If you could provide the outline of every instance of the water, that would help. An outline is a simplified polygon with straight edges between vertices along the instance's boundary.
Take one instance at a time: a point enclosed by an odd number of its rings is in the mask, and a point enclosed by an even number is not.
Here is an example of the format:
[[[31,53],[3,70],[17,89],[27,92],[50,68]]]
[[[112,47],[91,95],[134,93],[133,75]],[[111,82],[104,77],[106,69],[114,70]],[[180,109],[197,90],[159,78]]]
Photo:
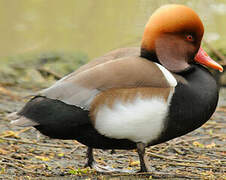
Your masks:
[[[109,0],[69,0],[65,1],[59,0],[26,0],[14,1],[0,0],[0,57],[21,54],[29,52],[38,52],[61,51],[65,52],[78,51],[86,53],[91,58],[101,55],[110,50],[121,47],[130,46],[135,46],[139,45],[146,21],[155,9],[164,4],[173,3],[179,3],[187,5],[193,8],[200,16],[204,23],[206,29],[205,38],[211,42],[216,47],[226,47],[226,0],[191,0],[187,1],[183,0]]]

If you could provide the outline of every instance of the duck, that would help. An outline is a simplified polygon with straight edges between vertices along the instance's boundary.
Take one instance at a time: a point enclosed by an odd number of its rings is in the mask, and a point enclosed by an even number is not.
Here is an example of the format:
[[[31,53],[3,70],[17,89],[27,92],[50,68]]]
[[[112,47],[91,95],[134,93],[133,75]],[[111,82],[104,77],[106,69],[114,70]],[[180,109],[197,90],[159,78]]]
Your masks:
[[[210,58],[201,46],[204,29],[203,23],[195,11],[186,6],[177,4],[169,4],[158,8],[150,17],[145,27],[140,47],[126,48],[115,50],[82,66],[77,70],[59,80],[52,86],[39,92],[27,102],[21,110],[10,115],[12,125],[25,127],[32,126],[43,134],[52,138],[76,140],[88,147],[87,154],[87,165],[91,167],[95,161],[93,157],[93,149],[122,149],[126,150],[137,149],[140,163],[140,172],[146,172],[150,170],[146,157],[145,151],[146,147],[165,142],[188,133],[198,128],[210,119],[216,108],[218,101],[219,89],[215,80],[207,68],[223,71],[223,67]]]

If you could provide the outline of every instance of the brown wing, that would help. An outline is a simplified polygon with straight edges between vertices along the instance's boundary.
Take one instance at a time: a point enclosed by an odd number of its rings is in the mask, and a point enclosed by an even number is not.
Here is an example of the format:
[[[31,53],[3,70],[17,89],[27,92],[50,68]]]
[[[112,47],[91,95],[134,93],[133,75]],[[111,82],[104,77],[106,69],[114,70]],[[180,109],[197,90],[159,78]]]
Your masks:
[[[162,69],[164,67],[159,68],[159,65],[140,57],[128,57],[124,58],[120,58],[115,60],[110,60],[104,63],[99,64],[80,72],[76,74],[70,75],[57,82],[49,88],[41,92],[41,95],[54,99],[57,99],[69,104],[75,105],[89,109],[90,104],[96,95],[103,91],[113,88],[145,87],[159,87],[164,88],[173,87],[177,84],[170,84],[164,73]],[[165,71],[170,74],[171,73],[164,68],[164,72]]]
[[[134,56],[139,56],[140,54],[140,48],[138,47],[132,47],[128,48],[122,48],[111,51],[104,55],[100,57],[96,58],[92,60],[88,63],[80,67],[74,72],[70,74],[71,76],[75,75],[79,73],[95,66],[106,62],[110,60],[118,59],[118,58]]]

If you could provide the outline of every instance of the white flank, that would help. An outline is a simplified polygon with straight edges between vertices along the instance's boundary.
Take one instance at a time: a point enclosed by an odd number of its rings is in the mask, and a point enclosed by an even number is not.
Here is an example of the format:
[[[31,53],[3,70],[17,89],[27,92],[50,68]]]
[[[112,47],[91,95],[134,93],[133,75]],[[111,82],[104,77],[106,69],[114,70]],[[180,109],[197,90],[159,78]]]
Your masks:
[[[166,68],[161,65],[157,63],[155,63],[159,68],[162,72],[167,80],[170,86],[171,86],[175,87],[177,84],[177,82],[175,78]]]
[[[163,130],[164,126],[163,126],[165,118],[167,115],[168,107],[168,103],[164,101],[164,99],[160,97],[151,98],[147,99],[142,99],[138,97],[132,102],[127,102],[125,103],[118,101],[114,104],[112,108],[104,105],[100,108],[97,114],[95,123],[95,127],[98,131],[100,133],[106,136],[111,138],[122,139],[128,139],[137,142],[149,143],[157,138]]]

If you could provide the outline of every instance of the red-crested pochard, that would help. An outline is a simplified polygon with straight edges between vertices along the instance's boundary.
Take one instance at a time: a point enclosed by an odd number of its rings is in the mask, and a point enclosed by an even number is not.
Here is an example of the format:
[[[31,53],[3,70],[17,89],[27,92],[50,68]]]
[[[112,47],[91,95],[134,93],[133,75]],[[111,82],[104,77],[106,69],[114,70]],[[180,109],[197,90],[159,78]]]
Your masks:
[[[202,65],[222,71],[222,67],[211,59],[200,46],[204,31],[203,25],[198,15],[190,8],[183,5],[165,5],[154,12],[146,25],[142,41],[141,50],[134,48],[127,48],[114,51],[83,66],[73,73],[70,74],[58,81],[51,87],[40,92],[33,98],[18,112],[10,116],[15,120],[11,123],[20,126],[33,126],[45,135],[53,138],[66,139],[74,139],[88,146],[88,165],[92,167],[93,161],[92,148],[111,149],[132,149],[137,148],[140,161],[140,172],[146,172],[149,168],[145,160],[145,147],[161,143],[185,134],[198,128],[208,120],[215,111],[218,100],[218,88],[216,82],[209,71]]]

